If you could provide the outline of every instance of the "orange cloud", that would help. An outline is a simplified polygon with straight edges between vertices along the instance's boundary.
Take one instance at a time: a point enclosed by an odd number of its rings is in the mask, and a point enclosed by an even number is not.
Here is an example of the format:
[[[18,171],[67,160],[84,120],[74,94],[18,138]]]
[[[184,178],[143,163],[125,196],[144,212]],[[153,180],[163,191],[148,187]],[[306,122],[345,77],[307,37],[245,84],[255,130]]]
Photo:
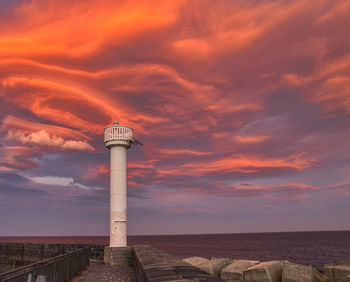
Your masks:
[[[302,155],[295,155],[282,159],[275,159],[263,156],[253,155],[244,155],[234,155],[228,158],[223,158],[218,160],[201,162],[195,161],[176,167],[170,167],[158,170],[159,175],[189,175],[194,176],[215,175],[219,175],[237,172],[245,174],[251,174],[260,173],[266,170],[273,169],[279,171],[291,170],[298,171],[308,168],[316,161],[302,158]]]
[[[5,101],[30,110],[37,116],[57,123],[87,131],[98,132],[117,115],[116,110],[104,102],[76,88],[54,82],[36,78],[16,77],[8,77],[2,80],[2,84],[4,91],[0,93]],[[87,113],[91,110],[94,110],[94,117]],[[26,92],[26,96],[22,96],[22,91]]]
[[[204,40],[202,40],[190,38],[190,39],[179,40],[174,42],[174,46],[177,52],[181,52],[186,54],[192,56],[192,60],[194,55],[194,57],[202,58],[208,56],[210,53],[210,48],[208,42]]]
[[[334,77],[329,79],[325,81],[320,91],[313,96],[315,97],[311,98],[311,102],[312,101],[322,104],[325,109],[330,112],[333,112],[337,110],[344,110],[350,114],[350,76],[346,76],[344,77]]]
[[[132,162],[128,162],[127,167],[127,168],[132,169],[150,169],[154,168],[154,165],[153,164],[149,164],[149,162],[136,162],[138,163]]]
[[[255,137],[248,136],[244,137],[240,136],[236,136],[235,139],[238,143],[252,144],[259,143],[263,142],[269,138],[271,136],[253,136]]]
[[[33,122],[20,118],[9,115],[2,121],[2,127],[1,125],[2,130],[9,129],[16,130],[28,134],[42,130],[46,132],[51,135],[59,136],[63,138],[70,138],[75,139],[90,140],[91,138],[79,131],[68,128],[52,125],[35,122]]]
[[[136,188],[140,187],[144,187],[147,186],[143,183],[139,183],[132,181],[128,180],[127,182],[127,186]]]
[[[51,135],[44,130],[42,130],[28,134],[26,134],[20,131],[14,130],[9,130],[5,138],[6,140],[10,140],[17,141],[23,144],[37,145],[51,147],[56,147],[65,150],[73,150],[90,151],[94,151],[94,148],[85,141],[68,140],[64,140],[62,137],[58,137],[54,135]]]
[[[154,160],[146,160],[142,162],[128,162],[127,166],[128,172],[128,178],[130,182],[136,183],[135,181],[131,181],[137,178],[139,178],[144,179],[150,177],[155,173],[155,169]]]
[[[347,13],[350,9],[350,3],[347,1],[341,0],[343,1],[338,1],[334,3],[334,5],[329,6],[326,13],[321,16],[317,21],[318,24],[322,24],[326,23],[335,18],[339,17],[339,15],[347,16]]]
[[[253,185],[247,184],[231,185],[224,182],[216,181],[211,181],[213,182],[202,184],[187,182],[174,183],[173,188],[165,189],[167,188],[151,190],[147,191],[147,195],[157,199],[171,198],[172,199],[187,199],[185,200],[203,198],[226,197],[257,197],[265,201],[274,202],[299,201],[308,199],[310,196],[308,192],[317,191],[323,188],[298,182],[284,183],[277,185]]]
[[[321,188],[312,185],[308,185],[303,183],[294,182],[296,183],[290,183],[278,185],[273,185],[269,186],[265,185],[266,186],[244,185],[239,185],[235,187],[237,190],[242,191],[258,191],[256,192],[263,191],[269,192],[276,191],[292,191],[290,190],[304,192],[316,190],[320,189]]]
[[[0,166],[0,171],[8,171],[6,172],[14,171],[14,169],[4,166]]]
[[[100,49],[106,43],[122,44],[126,41],[136,37],[140,33],[166,26],[174,22],[176,18],[176,11],[181,1],[163,1],[161,5],[155,1],[138,1],[137,3],[108,1],[73,1],[69,3],[60,3],[59,5],[54,1],[45,2],[45,6],[40,0],[36,0],[29,3],[25,3],[14,9],[13,17],[15,20],[7,27],[6,32],[0,38],[0,53],[9,56],[37,56],[59,54],[64,54],[70,56],[85,56]]]
[[[2,58],[4,59],[0,59],[0,65],[4,66],[5,67],[9,70],[13,69],[18,71],[18,66],[22,66],[21,67],[26,69],[30,68],[32,70],[36,68],[37,69],[42,69],[46,71],[50,71],[62,73],[72,75],[81,76],[85,76],[91,78],[97,76],[93,73],[88,71],[76,69],[71,69],[58,65],[41,63],[37,61],[29,59],[23,58]]]
[[[332,61],[325,64],[321,65],[319,70],[308,76],[303,77],[296,74],[285,74],[281,80],[289,86],[289,87],[303,89],[303,96],[306,101],[318,104],[328,113],[332,115],[342,115],[345,113],[350,113],[350,98],[349,94],[350,86],[350,78],[347,74],[350,69],[350,56],[346,56],[336,60]]]
[[[278,27],[291,21],[297,16],[312,10],[315,7],[307,0],[294,2],[272,1],[267,1],[255,3],[247,2],[242,2],[234,4],[229,1],[222,1],[213,5],[211,1],[194,1],[183,6],[180,14],[180,18],[182,22],[180,38],[173,43],[173,47],[179,56],[186,56],[186,59],[193,60],[202,59],[206,57],[209,60],[227,55],[241,52],[245,49],[251,48],[271,32],[275,32]],[[323,2],[320,6],[326,5]],[[192,58],[187,56],[192,54]]]
[[[19,169],[23,170],[28,169],[39,166],[33,159],[33,158],[37,158],[41,156],[43,154],[32,148],[17,146],[18,147],[13,146],[11,147],[0,147],[0,165],[3,165],[7,167]]]
[[[85,141],[91,139],[90,137],[78,131],[67,128],[46,124],[33,122],[12,116],[7,116],[3,121],[0,131],[7,132],[7,134],[3,140],[21,142],[19,143],[25,144],[55,148],[66,150],[94,151],[94,148]]]
[[[156,150],[156,154],[159,153],[165,157],[169,157],[184,156],[196,156],[196,157],[212,155],[214,153],[212,152],[203,152],[186,149],[179,149],[161,148],[157,148]],[[154,151],[153,153],[155,153]]]

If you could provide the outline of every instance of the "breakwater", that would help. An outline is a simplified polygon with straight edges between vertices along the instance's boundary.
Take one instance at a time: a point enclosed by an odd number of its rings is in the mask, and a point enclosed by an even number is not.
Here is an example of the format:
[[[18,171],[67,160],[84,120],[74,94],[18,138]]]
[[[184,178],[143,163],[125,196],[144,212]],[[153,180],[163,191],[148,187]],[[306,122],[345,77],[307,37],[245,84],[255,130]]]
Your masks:
[[[147,282],[168,281],[250,281],[283,282],[294,282],[301,281],[305,282],[350,281],[350,260],[345,260],[335,263],[325,265],[318,269],[311,265],[305,265],[283,260],[269,260],[263,261],[242,259],[192,257],[182,259],[147,245],[119,248],[110,248],[102,245],[88,246],[79,244],[72,245],[56,244],[9,244],[1,244],[0,257],[4,263],[4,258],[11,262],[9,265],[26,271],[25,276],[38,274],[38,272],[33,272],[31,261],[38,260],[36,270],[43,266],[47,269],[39,274],[48,277],[53,275],[74,275],[82,267],[88,265],[88,261],[79,258],[61,263],[64,259],[70,257],[72,253],[82,250],[84,246],[86,250],[95,249],[92,254],[87,253],[87,258],[102,262],[102,257],[106,264],[112,265],[114,270],[128,268],[133,268],[137,274],[137,281]],[[28,266],[19,266],[28,261]],[[24,258],[32,256],[30,260]]]
[[[164,252],[146,245],[140,246],[117,248],[105,247],[105,263],[122,267],[132,261],[137,273],[138,281],[146,282],[171,281],[225,281],[229,282],[248,281],[271,282],[327,282],[350,281],[350,259],[335,263],[323,265],[322,269],[318,269],[310,265],[297,264],[286,260],[280,261],[263,261],[223,258],[213,258],[193,257],[182,259],[182,260]]]
[[[345,260],[335,263],[324,265],[321,269],[317,269],[311,265],[304,265],[295,263],[288,261],[262,261],[238,259],[234,260],[227,258],[214,258],[208,259],[201,257],[189,257],[182,260],[206,272],[227,282],[242,281],[291,282],[333,282],[350,281],[350,260]]]
[[[311,265],[321,268],[325,264],[343,260],[350,257],[350,231],[319,231],[315,232],[295,232],[261,233],[233,234],[164,235],[150,236],[128,236],[128,245],[132,246],[137,245],[149,245],[155,248],[162,250],[179,258],[184,258],[194,256],[199,256],[207,258],[212,257],[218,257],[236,259],[242,259],[263,261],[282,260],[286,260],[300,264]],[[81,245],[108,245],[108,236],[95,236],[45,237],[0,237],[0,242],[11,242],[50,244]]]

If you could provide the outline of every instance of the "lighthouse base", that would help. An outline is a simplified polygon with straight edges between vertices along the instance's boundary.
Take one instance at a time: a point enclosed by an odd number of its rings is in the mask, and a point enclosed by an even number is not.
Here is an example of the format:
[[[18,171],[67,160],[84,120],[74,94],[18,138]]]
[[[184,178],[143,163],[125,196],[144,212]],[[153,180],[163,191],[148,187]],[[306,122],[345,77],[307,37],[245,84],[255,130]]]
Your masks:
[[[104,249],[104,263],[113,266],[120,267],[127,267],[131,265],[132,265],[132,259],[133,249],[131,246],[123,247],[113,247],[105,246]]]

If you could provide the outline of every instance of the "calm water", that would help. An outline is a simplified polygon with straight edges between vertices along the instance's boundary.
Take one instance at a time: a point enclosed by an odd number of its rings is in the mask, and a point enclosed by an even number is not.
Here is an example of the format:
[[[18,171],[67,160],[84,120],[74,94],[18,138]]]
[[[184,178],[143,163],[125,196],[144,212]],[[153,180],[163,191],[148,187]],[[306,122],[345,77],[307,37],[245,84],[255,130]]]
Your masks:
[[[128,236],[128,245],[134,245],[147,244],[155,247],[181,258],[192,256],[213,257],[229,257],[235,259],[251,259],[264,261],[271,260],[287,260],[304,264],[311,264],[319,268],[324,264],[334,262],[345,259],[350,259],[350,231],[329,231],[325,232],[296,232],[274,233],[232,234],[198,235],[179,235],[157,236]],[[108,244],[108,237],[0,237],[1,242],[50,243],[75,244]]]

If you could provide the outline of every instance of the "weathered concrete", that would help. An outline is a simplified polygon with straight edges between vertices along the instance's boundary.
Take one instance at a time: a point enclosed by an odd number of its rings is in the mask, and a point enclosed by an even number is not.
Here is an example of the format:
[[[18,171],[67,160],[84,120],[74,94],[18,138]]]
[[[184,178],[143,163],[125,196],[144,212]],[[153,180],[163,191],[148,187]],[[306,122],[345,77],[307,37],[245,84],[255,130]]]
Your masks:
[[[149,246],[134,246],[134,256],[137,274],[139,281],[157,282],[166,281],[180,281],[184,282],[193,281],[200,281],[217,282],[222,280],[211,275],[183,261],[164,252]]]
[[[316,278],[316,281],[319,282],[330,282],[330,279],[325,275],[317,271],[315,274]]]
[[[123,267],[127,267],[131,264],[132,265],[133,248],[129,246],[127,247],[112,247],[106,246],[104,252],[104,263],[112,266]]]
[[[200,257],[194,256],[196,257],[191,257],[183,259],[183,261],[187,263],[197,267],[199,265],[204,262],[209,261],[208,259],[201,257]]]
[[[259,263],[261,263],[259,261],[249,260],[234,260],[231,264],[224,268],[221,272],[221,278],[225,280],[226,281],[233,281],[242,280],[244,279],[243,275],[243,271],[248,269],[248,268],[258,264]]]
[[[350,259],[345,259],[347,260],[343,260],[335,263],[335,265],[341,265],[350,266]]]
[[[315,282],[316,280],[316,274],[317,270],[313,267],[311,266],[303,265],[285,261],[283,264],[282,277],[282,282]]]
[[[204,271],[217,277],[220,277],[220,274],[223,268],[224,268],[232,262],[232,260],[228,258],[213,258],[215,259],[208,260],[203,262],[197,266],[199,268]]]
[[[323,269],[324,274],[328,277],[331,282],[341,282],[345,281],[350,282],[350,266],[346,265],[340,265],[328,264],[324,266]]]
[[[104,264],[102,261],[97,261],[90,262],[89,268],[88,267],[71,280],[71,282],[99,282],[106,281],[125,282],[130,281],[134,282],[138,281],[136,275],[135,271],[133,267],[126,267],[120,268]]]
[[[263,262],[254,266],[251,267],[244,271],[243,274],[244,280],[257,280],[261,282],[277,282],[281,281],[282,277],[282,263],[279,261],[271,261],[267,262]]]

